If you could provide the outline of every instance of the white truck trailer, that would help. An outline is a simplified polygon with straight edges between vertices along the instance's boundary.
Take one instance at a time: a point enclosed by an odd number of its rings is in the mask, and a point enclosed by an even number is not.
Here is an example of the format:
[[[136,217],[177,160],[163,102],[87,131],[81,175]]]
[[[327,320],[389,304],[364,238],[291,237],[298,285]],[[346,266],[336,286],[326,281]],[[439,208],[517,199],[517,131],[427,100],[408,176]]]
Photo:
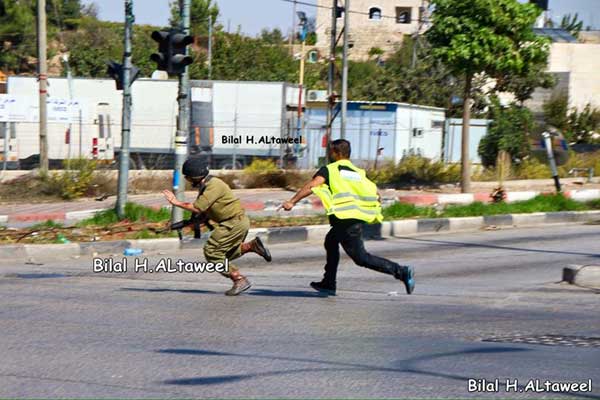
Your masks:
[[[285,145],[247,141],[248,137],[264,137],[287,138],[293,128],[293,115],[297,109],[298,87],[281,82],[191,81],[190,152],[205,152],[211,156],[213,167],[220,168],[242,167],[256,157],[280,158],[285,151]],[[62,160],[77,157],[96,158],[109,164],[116,162],[121,144],[121,123],[122,93],[116,90],[115,82],[109,79],[63,78],[49,78],[48,99],[48,149],[52,167],[60,167]],[[132,86],[132,100],[131,159],[133,168],[171,168],[178,110],[177,103],[177,80],[138,79]],[[0,151],[10,168],[31,168],[39,164],[38,83],[35,77],[8,77],[7,95],[0,95]]]

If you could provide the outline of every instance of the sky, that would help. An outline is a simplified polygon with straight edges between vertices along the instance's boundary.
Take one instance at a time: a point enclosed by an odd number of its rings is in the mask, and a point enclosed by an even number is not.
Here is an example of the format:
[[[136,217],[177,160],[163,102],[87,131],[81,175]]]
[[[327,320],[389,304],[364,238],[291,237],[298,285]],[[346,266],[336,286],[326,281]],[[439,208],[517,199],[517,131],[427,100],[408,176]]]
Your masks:
[[[220,22],[226,30],[229,26],[231,31],[236,31],[240,26],[243,33],[253,36],[257,35],[264,28],[272,29],[278,26],[285,34],[291,29],[292,21],[292,4],[283,0],[215,0],[220,9]],[[600,0],[549,0],[549,6],[553,19],[560,19],[563,15],[577,12],[584,23],[584,27],[590,25],[595,29],[600,29]],[[141,24],[149,24],[162,26],[167,25],[169,17],[169,0],[133,0],[136,23]],[[95,2],[98,6],[101,20],[123,21],[124,7],[124,0],[83,0],[84,3]],[[308,15],[314,15],[315,11],[314,7],[302,6],[298,5],[298,10],[306,11]],[[316,3],[316,0],[304,0],[305,2]],[[522,2],[527,0],[518,0]]]

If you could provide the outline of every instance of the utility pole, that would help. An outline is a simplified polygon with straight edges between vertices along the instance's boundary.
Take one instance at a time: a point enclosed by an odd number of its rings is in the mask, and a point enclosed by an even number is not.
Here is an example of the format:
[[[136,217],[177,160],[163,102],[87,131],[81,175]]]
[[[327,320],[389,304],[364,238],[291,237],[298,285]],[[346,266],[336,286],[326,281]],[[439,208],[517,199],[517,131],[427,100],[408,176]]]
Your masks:
[[[303,12],[298,12],[299,21],[300,29],[299,33],[301,41],[300,66],[299,77],[299,81],[298,108],[297,131],[296,138],[301,138],[302,125],[303,103],[303,91],[305,68],[305,48],[306,38],[308,33],[307,20],[306,14]],[[294,149],[297,157],[298,156],[300,144],[294,144]]]
[[[127,202],[130,152],[131,110],[132,101],[131,94],[132,49],[132,36],[133,24],[135,20],[133,12],[133,0],[125,0],[125,20],[124,43],[123,70],[122,85],[123,83],[123,100],[122,121],[121,146],[119,158],[118,191],[116,205],[116,213],[121,220],[125,217],[125,206]]]
[[[212,43],[213,25],[212,14],[209,14],[208,38],[208,80],[212,80]]]
[[[347,115],[348,87],[348,59],[349,25],[349,18],[350,0],[345,0],[344,7],[345,11],[344,16],[343,50],[342,84],[341,114],[340,129],[340,137],[344,140],[346,132]]]
[[[337,32],[337,13],[338,11],[337,0],[332,0],[332,15],[330,37],[330,51],[328,75],[328,103],[326,123],[327,153],[328,151],[331,138],[333,119],[333,109],[335,104],[334,93],[335,66],[336,54]]]
[[[73,78],[72,73],[69,62],[69,59],[67,55],[64,55],[62,60],[67,70],[67,76],[69,92],[70,106],[72,108],[73,102]],[[70,114],[69,119],[68,132],[68,136],[69,140],[68,145],[68,153],[67,162],[70,163],[71,155],[72,131],[72,112],[70,108]]]
[[[175,163],[173,181],[173,190],[179,200],[183,201],[185,196],[185,182],[182,182],[181,175],[181,170],[188,153],[189,117],[190,113],[189,90],[189,80],[188,67],[186,64],[183,72],[179,74],[179,82],[178,105],[179,107],[177,129],[175,141]],[[191,0],[183,0],[181,3],[181,29],[184,36],[190,36],[190,22]],[[172,207],[172,222],[176,222],[183,219],[183,210],[178,207]],[[185,48],[185,55],[189,56],[189,50],[187,46]]]
[[[297,1],[295,0],[293,1],[292,16],[292,28],[291,33],[289,39],[289,43],[290,55],[294,54],[293,50],[293,46],[296,32],[295,31],[295,26],[296,22],[295,22],[297,6]]]
[[[39,90],[39,139],[40,161],[40,173],[46,174],[49,168],[47,131],[47,105],[46,101],[47,97],[47,44],[46,21],[46,0],[38,0],[37,5],[37,22],[38,44],[38,68]]]

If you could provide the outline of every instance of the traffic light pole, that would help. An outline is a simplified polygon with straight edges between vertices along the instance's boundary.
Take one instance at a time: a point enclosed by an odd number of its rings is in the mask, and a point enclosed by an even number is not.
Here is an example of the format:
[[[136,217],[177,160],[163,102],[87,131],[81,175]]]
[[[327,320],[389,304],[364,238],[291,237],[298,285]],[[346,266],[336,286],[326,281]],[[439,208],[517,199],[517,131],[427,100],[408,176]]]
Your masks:
[[[125,22],[124,45],[123,72],[123,99],[122,122],[122,133],[120,154],[119,159],[118,192],[116,204],[116,211],[119,218],[121,219],[125,217],[125,206],[127,202],[130,151],[131,109],[132,102],[131,95],[131,84],[132,56],[132,30],[134,21],[133,8],[133,0],[125,0]]]
[[[189,82],[188,65],[179,76],[179,83],[178,104],[179,108],[178,117],[177,130],[175,140],[175,162],[173,178],[173,191],[179,200],[184,201],[185,182],[182,178],[181,170],[187,156],[188,152],[189,117],[190,102],[189,95]],[[179,4],[182,4],[181,15],[182,30],[185,36],[190,35],[190,18],[191,0],[184,0]],[[178,207],[173,207],[172,212],[172,222],[176,222],[183,219],[183,210]],[[190,52],[186,46],[186,48],[186,55]]]

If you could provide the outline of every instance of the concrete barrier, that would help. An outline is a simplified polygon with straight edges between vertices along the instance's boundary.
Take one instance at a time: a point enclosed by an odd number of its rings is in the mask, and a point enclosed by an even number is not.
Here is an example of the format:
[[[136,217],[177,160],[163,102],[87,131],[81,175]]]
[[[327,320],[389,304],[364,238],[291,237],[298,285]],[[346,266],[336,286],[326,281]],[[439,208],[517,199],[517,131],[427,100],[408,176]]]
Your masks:
[[[531,213],[529,214],[513,214],[512,217],[514,225],[519,226],[523,226],[543,224],[546,219],[546,213]]]
[[[514,224],[513,221],[513,215],[511,214],[504,214],[502,215],[487,215],[483,217],[483,219],[484,225],[489,226],[510,226]]]
[[[395,237],[413,234],[417,233],[418,229],[418,220],[414,219],[409,220],[405,220],[393,221],[391,223],[391,236]]]
[[[600,265],[572,265],[563,269],[563,281],[579,286],[589,288],[600,290]]]
[[[482,228],[484,225],[484,217],[462,217],[460,218],[450,218],[450,225],[449,229],[452,231],[469,230],[474,230]]]

